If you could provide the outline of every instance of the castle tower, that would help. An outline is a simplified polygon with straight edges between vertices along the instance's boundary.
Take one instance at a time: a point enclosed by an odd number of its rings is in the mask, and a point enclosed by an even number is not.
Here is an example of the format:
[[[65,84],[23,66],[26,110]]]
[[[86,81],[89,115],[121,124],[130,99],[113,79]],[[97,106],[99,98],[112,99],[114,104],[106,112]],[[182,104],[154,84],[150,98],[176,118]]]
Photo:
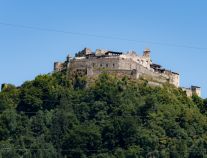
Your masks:
[[[201,96],[201,88],[197,86],[191,86],[192,93],[199,96],[200,98]]]
[[[76,55],[76,57],[85,57],[87,55],[92,54],[92,50],[89,48],[84,48],[83,50],[78,52]]]
[[[73,58],[70,56],[70,54],[66,57],[66,61],[69,62],[71,62],[69,61]]]
[[[143,57],[145,61],[146,61],[145,66],[146,67],[149,69],[150,69],[150,65],[152,64],[151,60],[150,53],[151,52],[149,48],[146,48],[143,53]]]
[[[63,69],[63,63],[59,62],[55,62],[54,65],[54,71],[57,72],[64,70]]]
[[[86,48],[82,51],[84,51],[85,55],[87,55],[92,53],[92,50],[90,48]]]
[[[151,52],[149,48],[146,48],[143,53],[143,56],[147,58],[150,58],[150,52]]]

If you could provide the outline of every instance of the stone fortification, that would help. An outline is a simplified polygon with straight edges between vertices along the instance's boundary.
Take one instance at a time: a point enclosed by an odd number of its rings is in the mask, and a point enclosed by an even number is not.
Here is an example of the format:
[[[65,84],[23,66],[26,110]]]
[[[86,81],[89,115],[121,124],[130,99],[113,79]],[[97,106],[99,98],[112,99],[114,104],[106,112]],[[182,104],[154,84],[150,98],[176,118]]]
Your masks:
[[[94,52],[89,48],[85,48],[85,49],[77,53],[74,58],[67,56],[66,61],[64,62],[54,62],[54,71],[61,71],[66,70],[71,74],[82,75],[80,76],[86,75],[90,77],[96,76],[104,72],[110,73],[114,73],[123,76],[128,76],[135,79],[142,78],[158,83],[165,83],[167,82],[174,85],[174,86],[179,87],[180,85],[180,75],[177,73],[166,69],[157,64],[152,63],[149,49],[144,49],[143,55],[139,55],[134,51],[130,51],[125,53],[121,52],[110,51],[98,49]],[[185,90],[187,95],[190,96],[194,93],[200,96],[200,90],[194,86],[194,88],[187,89]]]
[[[192,95],[196,95],[201,96],[201,87],[196,86],[192,86],[189,88],[181,87],[182,90],[186,92],[187,96],[191,97]]]

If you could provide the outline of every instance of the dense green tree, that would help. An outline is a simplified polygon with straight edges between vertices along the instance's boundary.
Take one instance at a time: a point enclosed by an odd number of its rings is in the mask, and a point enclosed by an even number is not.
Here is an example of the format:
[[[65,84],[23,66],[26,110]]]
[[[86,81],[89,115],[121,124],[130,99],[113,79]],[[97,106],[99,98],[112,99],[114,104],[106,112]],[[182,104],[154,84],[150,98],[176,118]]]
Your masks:
[[[187,97],[185,93],[180,89],[166,83],[161,87],[150,87],[147,80],[133,80],[126,77],[121,78],[114,75],[103,74],[95,79],[89,79],[85,77],[71,76],[66,75],[68,72],[57,73],[37,76],[34,80],[25,82],[22,86],[18,87],[11,85],[4,87],[0,94],[0,158],[8,157],[13,158],[19,157],[32,158],[50,157],[59,158],[73,157],[78,158],[133,158],[156,157],[166,158],[170,157],[175,158],[207,157],[207,99],[203,99],[195,95],[191,98]]]

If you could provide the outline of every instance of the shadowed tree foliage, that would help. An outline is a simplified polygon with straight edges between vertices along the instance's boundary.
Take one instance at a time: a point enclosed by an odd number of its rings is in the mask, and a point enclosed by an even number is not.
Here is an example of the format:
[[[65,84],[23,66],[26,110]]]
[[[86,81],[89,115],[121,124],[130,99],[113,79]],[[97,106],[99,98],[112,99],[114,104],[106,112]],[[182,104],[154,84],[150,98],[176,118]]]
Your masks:
[[[163,87],[149,87],[146,80],[133,80],[126,77],[118,78],[112,75],[102,74],[96,79],[89,79],[85,77],[66,78],[66,72],[37,76],[34,80],[25,82],[22,86],[18,87],[11,85],[4,87],[0,93],[0,158],[15,158],[19,157],[32,158],[64,158],[68,157],[81,158],[133,158],[156,157],[166,158],[170,157],[175,158],[200,158],[207,157],[207,99],[203,99],[195,96],[189,99],[182,90],[168,84],[164,84]]]

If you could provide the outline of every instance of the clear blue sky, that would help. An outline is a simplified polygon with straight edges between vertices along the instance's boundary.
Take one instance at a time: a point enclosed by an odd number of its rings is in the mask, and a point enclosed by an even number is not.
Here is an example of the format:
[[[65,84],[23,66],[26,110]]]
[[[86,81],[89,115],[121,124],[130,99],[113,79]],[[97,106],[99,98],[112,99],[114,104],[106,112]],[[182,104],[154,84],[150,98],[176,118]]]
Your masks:
[[[147,47],[151,49],[152,53],[152,60],[172,70],[180,73],[181,77],[181,86],[186,86],[197,85],[202,87],[203,97],[207,97],[207,76],[206,72],[207,64],[207,44],[207,22],[206,18],[207,12],[206,8],[207,1],[201,0],[194,1],[184,0],[172,0],[170,1],[162,0],[69,0],[0,0],[0,22],[21,25],[67,31],[68,32],[76,32],[137,40],[137,42],[107,38],[102,38],[49,31],[45,31],[0,25],[0,83],[11,83],[17,85],[21,85],[24,81],[33,79],[36,75],[51,72],[53,69],[53,62],[59,60],[64,60],[68,53],[74,54],[85,47],[89,47],[93,49],[101,48],[119,51],[134,50],[141,54],[143,49]],[[191,48],[188,46],[198,47],[204,49],[197,49]],[[186,47],[177,47],[177,45],[186,45]],[[158,45],[152,42],[158,42]],[[145,41],[143,43],[138,41]]]

